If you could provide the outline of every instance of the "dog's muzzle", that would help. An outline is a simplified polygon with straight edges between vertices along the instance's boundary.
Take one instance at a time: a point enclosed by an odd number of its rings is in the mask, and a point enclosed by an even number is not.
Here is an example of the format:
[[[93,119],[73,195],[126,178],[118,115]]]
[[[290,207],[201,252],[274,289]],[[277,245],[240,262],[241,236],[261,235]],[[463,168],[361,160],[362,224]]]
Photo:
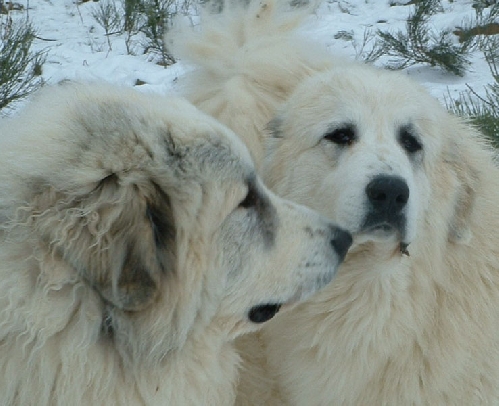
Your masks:
[[[261,324],[273,318],[278,313],[282,306],[293,304],[302,300],[326,285],[331,281],[336,272],[323,272],[312,285],[308,287],[305,285],[300,288],[293,297],[284,302],[265,303],[252,307],[248,313],[248,318],[252,323]],[[343,261],[353,241],[352,235],[347,231],[340,228],[335,225],[330,225],[329,229],[330,241],[330,247],[335,253],[335,257],[339,262]]]

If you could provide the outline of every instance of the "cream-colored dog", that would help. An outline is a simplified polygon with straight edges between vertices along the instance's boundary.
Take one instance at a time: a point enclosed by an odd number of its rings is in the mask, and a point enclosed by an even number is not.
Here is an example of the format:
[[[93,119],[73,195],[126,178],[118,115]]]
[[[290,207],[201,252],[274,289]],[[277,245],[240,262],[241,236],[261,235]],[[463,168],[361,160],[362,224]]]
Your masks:
[[[261,335],[262,350],[256,334],[239,341],[246,362],[240,386],[239,405],[269,405],[282,400],[285,404],[306,406],[353,405],[499,405],[499,174],[491,150],[476,131],[460,119],[451,115],[420,86],[401,74],[338,60],[298,36],[300,23],[308,14],[302,11],[281,12],[272,0],[260,4],[251,2],[247,10],[227,8],[220,16],[207,18],[199,33],[177,37],[184,58],[197,64],[198,69],[187,75],[187,94],[195,104],[227,124],[246,141],[258,161],[265,154],[255,146],[265,141],[266,149],[262,170],[267,184],[280,195],[312,207],[354,233],[354,244],[334,283],[302,305],[267,324]]]
[[[281,308],[306,298],[330,281],[351,242],[351,236],[314,212],[281,199],[269,192],[257,177],[247,149],[232,132],[182,99],[167,99],[102,85],[66,85],[44,90],[20,116],[0,123],[0,368],[0,404],[4,406],[231,405],[234,401],[239,358],[230,341],[240,334],[255,330]]]

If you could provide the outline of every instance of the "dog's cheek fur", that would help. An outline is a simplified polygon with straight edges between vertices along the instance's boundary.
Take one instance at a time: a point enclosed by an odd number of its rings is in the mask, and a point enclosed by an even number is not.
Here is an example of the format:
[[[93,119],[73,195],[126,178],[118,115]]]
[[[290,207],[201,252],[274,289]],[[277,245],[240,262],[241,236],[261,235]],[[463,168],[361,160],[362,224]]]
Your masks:
[[[452,217],[449,226],[449,240],[453,242],[462,243],[466,243],[472,238],[471,225],[477,192],[481,186],[481,181],[482,175],[479,170],[481,161],[491,157],[479,156],[471,156],[472,152],[478,150],[475,148],[469,148],[464,144],[472,140],[469,135],[462,133],[472,131],[469,127],[456,126],[453,136],[449,137],[451,144],[446,150],[445,162],[448,166],[456,180],[457,186],[454,193],[454,208]],[[481,151],[487,151],[486,147]],[[467,150],[466,154],[461,153]]]

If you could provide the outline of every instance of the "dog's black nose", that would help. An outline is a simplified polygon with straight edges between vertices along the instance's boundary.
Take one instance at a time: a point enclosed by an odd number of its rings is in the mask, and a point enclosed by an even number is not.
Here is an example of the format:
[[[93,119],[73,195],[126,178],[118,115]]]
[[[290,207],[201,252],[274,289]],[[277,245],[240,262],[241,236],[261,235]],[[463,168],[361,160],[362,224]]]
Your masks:
[[[333,235],[334,235],[333,239],[331,240],[331,244],[341,259],[344,258],[348,250],[352,244],[353,239],[350,233],[346,231],[336,227],[334,227]]]
[[[407,203],[409,198],[409,189],[406,182],[401,177],[383,175],[373,178],[366,187],[366,193],[370,202],[375,210],[380,212],[384,212],[392,214],[400,213]]]

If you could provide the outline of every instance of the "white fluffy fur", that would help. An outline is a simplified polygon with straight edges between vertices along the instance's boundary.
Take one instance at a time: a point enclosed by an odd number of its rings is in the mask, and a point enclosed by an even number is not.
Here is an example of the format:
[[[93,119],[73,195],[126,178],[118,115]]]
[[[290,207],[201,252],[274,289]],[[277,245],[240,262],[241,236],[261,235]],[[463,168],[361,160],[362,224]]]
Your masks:
[[[312,207],[354,232],[354,245],[333,284],[302,305],[267,324],[260,337],[255,334],[238,341],[245,361],[237,401],[242,405],[288,404],[293,405],[499,405],[499,172],[493,161],[493,152],[473,128],[445,111],[425,90],[400,73],[387,72],[367,66],[347,64],[315,48],[305,53],[306,41],[297,37],[296,28],[307,14],[300,10],[284,14],[277,13],[273,0],[262,3],[252,2],[248,10],[226,10],[213,26],[211,16],[201,26],[200,32],[186,37],[179,34],[185,57],[199,65],[189,81],[207,80],[208,87],[187,93],[193,102],[228,125],[251,146],[269,136],[263,174],[268,185],[280,195]],[[398,175],[410,187],[404,243],[408,243],[409,257],[400,251],[401,235],[368,233],[361,226],[366,209],[365,186],[377,174]],[[329,131],[351,124],[357,137],[350,145],[336,145],[324,137]],[[412,155],[403,150],[399,137],[401,127],[406,125],[422,144],[422,150]],[[293,25],[278,24],[282,21],[293,21]]]
[[[227,0],[224,13],[217,15],[205,14],[200,33],[193,31],[187,27],[181,26],[168,37],[175,52],[184,61],[192,64],[195,69],[189,73],[188,80],[183,82],[185,96],[201,110],[215,117],[232,129],[236,129],[239,137],[244,141],[251,153],[258,168],[264,157],[263,141],[265,136],[264,129],[280,104],[286,100],[290,93],[299,82],[314,71],[330,66],[331,59],[317,50],[317,45],[305,42],[294,32],[306,12],[283,13],[283,7],[275,2],[260,3],[256,1],[250,2],[248,10],[242,9]]]
[[[331,246],[339,231],[328,221],[307,209],[280,199],[267,190],[256,175],[248,152],[235,134],[182,99],[168,99],[99,84],[93,85],[66,85],[45,89],[19,117],[0,122],[0,347],[0,404],[7,406],[184,405],[233,405],[239,357],[230,343],[236,336],[259,327],[248,320],[248,311],[258,304],[296,302],[315,292],[332,278],[341,259]],[[249,192],[251,199],[241,207]]]

